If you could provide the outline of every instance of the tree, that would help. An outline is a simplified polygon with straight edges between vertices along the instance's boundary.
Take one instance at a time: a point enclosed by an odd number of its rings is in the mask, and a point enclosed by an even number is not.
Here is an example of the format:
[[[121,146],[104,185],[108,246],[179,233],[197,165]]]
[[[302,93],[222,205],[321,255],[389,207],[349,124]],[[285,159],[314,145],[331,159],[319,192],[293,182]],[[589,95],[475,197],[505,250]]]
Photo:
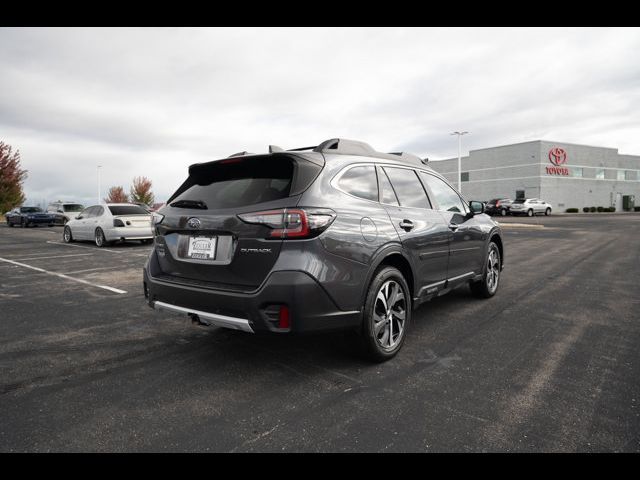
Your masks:
[[[130,199],[132,203],[141,203],[151,207],[154,201],[154,196],[152,192],[151,193],[152,181],[147,178],[143,176],[141,177],[135,177],[132,185],[130,191]]]
[[[112,186],[108,192],[108,196],[103,200],[107,203],[128,203],[128,197],[124,190],[123,186]]]
[[[6,212],[22,204],[25,200],[25,196],[22,188],[22,184],[27,177],[27,170],[21,169],[20,160],[21,160],[19,151],[12,152],[12,147],[0,141],[0,213]]]

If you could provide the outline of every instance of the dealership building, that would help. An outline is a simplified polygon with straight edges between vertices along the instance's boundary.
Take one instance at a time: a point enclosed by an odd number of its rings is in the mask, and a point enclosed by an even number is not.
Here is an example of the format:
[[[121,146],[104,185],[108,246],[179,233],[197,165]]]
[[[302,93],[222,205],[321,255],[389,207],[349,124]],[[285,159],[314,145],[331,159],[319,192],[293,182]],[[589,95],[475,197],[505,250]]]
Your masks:
[[[640,156],[619,154],[617,149],[540,140],[475,150],[461,159],[461,190],[466,199],[486,201],[495,198],[540,198],[551,203],[557,213],[569,208],[578,208],[595,206],[614,207],[620,212],[635,196],[635,205],[640,205]],[[429,166],[446,177],[452,184],[457,186],[458,157],[444,160],[429,161]]]

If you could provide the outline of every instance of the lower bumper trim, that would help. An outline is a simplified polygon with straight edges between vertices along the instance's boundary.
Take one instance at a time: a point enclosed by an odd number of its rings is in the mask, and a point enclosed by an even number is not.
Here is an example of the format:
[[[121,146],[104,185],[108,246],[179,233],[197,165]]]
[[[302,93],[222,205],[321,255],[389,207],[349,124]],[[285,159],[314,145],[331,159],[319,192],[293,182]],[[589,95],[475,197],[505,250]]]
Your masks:
[[[154,301],[152,304],[153,308],[157,310],[165,310],[181,314],[198,316],[202,322],[217,326],[244,331],[250,333],[254,333],[254,331],[250,325],[248,320],[240,318],[232,317],[178,306],[159,301]]]

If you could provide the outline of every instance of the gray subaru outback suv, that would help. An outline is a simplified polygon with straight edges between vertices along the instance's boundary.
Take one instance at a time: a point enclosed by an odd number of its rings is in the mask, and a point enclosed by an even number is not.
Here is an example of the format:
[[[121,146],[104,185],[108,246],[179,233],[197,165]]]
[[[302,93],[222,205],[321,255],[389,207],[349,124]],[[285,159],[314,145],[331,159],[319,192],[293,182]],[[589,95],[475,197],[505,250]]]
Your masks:
[[[191,165],[188,177],[160,211],[153,215],[155,246],[144,268],[144,293],[150,307],[189,315],[196,322],[252,332],[288,333],[350,329],[358,331],[361,345],[371,359],[381,361],[394,357],[404,342],[414,308],[428,300],[467,283],[474,294],[487,299],[496,293],[505,257],[500,227],[485,213],[482,202],[468,202],[444,179],[418,157],[404,153],[379,153],[363,142],[332,138],[315,147],[287,150],[271,146],[268,154],[236,154],[221,160]]]

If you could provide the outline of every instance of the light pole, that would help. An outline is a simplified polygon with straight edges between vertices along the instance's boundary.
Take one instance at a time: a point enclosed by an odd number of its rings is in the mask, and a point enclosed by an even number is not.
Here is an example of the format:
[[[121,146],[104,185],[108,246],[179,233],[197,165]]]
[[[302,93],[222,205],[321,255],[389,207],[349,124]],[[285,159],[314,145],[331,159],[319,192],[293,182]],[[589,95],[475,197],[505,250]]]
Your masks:
[[[100,200],[101,194],[100,175],[100,168],[102,167],[101,165],[97,165],[97,189],[98,187],[97,194],[97,203],[100,204],[101,202],[101,198]]]
[[[460,193],[462,193],[461,184],[461,137],[466,134],[471,133],[467,131],[456,131],[451,133],[451,135],[457,135],[458,137],[458,189]]]

